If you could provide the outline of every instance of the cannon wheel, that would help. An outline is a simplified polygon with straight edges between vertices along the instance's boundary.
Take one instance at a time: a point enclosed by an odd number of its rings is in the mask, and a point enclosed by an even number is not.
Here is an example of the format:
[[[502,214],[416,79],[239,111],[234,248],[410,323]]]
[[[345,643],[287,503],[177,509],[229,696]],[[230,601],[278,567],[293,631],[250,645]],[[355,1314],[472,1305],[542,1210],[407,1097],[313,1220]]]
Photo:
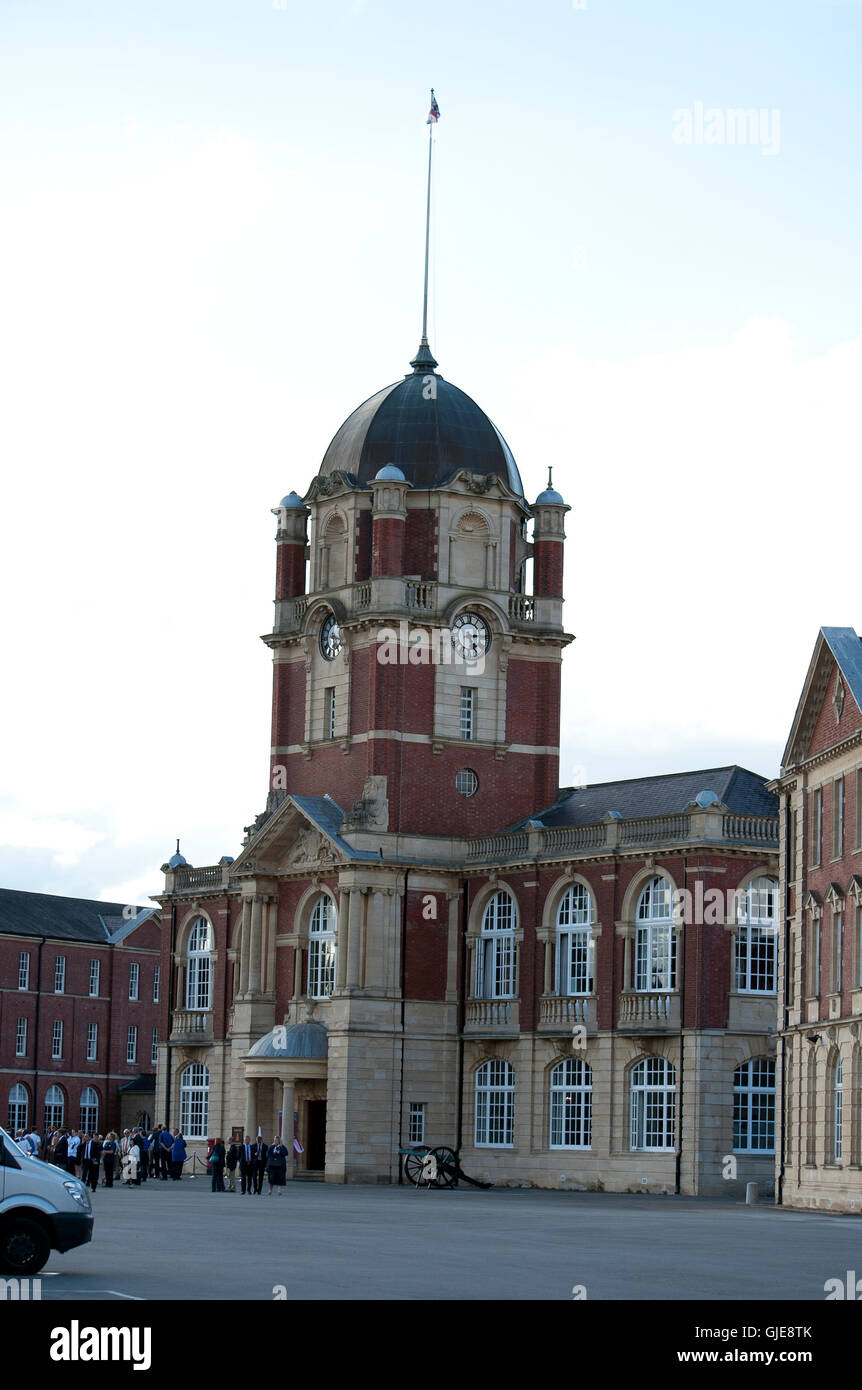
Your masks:
[[[441,1146],[431,1150],[437,1161],[438,1172],[437,1181],[438,1187],[451,1188],[457,1183],[457,1160],[452,1148]]]
[[[419,1185],[422,1177],[423,1165],[425,1152],[410,1152],[405,1155],[404,1162],[404,1172],[405,1176],[410,1183],[415,1186]]]

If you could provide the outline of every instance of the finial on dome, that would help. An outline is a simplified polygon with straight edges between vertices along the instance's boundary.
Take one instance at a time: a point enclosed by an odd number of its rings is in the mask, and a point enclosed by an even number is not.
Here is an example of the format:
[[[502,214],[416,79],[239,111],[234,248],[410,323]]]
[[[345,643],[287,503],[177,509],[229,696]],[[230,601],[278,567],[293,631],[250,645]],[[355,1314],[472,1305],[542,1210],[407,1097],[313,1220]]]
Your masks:
[[[411,360],[410,364],[414,369],[414,374],[425,374],[434,370],[438,364],[434,358],[429,346],[427,338],[423,336],[415,357]]]
[[[552,489],[553,486],[552,481],[552,465],[548,465],[548,483],[547,485],[548,489]]]

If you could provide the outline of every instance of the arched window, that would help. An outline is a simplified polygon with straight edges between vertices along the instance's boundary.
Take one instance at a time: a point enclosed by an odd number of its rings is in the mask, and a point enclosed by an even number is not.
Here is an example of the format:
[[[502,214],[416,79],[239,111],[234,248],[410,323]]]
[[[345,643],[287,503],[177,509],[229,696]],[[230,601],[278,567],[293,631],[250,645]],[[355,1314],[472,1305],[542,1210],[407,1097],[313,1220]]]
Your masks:
[[[11,1089],[9,1095],[7,1118],[7,1128],[13,1136],[28,1127],[29,1107],[29,1097],[26,1087],[21,1083],[16,1083]]]
[[[45,1130],[55,1130],[63,1126],[64,1120],[64,1093],[58,1085],[54,1084],[48,1088],[45,1098]]]
[[[197,1062],[189,1065],[180,1074],[180,1128],[184,1137],[192,1139],[206,1138],[208,1121],[209,1075],[207,1067],[202,1063]]]
[[[593,909],[592,897],[586,887],[578,882],[567,889],[560,902],[557,915],[557,993],[562,996],[587,995],[593,993],[594,969],[594,939],[592,935]]]
[[[192,928],[189,938],[187,954],[186,1005],[187,1010],[210,1010],[212,1000],[212,933],[210,923],[202,917],[197,919]]]
[[[589,1148],[591,1143],[592,1070],[582,1059],[569,1058],[562,1061],[553,1067],[550,1076],[550,1148]]]
[[[502,1059],[494,1058],[481,1065],[476,1073],[475,1110],[475,1145],[485,1147],[511,1147],[513,1143],[514,1091],[515,1074],[512,1065]]]
[[[843,1155],[843,1064],[841,1058],[837,1056],[833,1067],[832,1104],[832,1136],[833,1162],[841,1162]]]
[[[635,991],[676,990],[676,935],[674,929],[672,891],[670,881],[660,876],[655,876],[645,886],[638,901],[635,961]]]
[[[310,919],[308,942],[308,961],[307,992],[309,997],[323,999],[331,996],[335,982],[336,933],[337,919],[335,905],[329,895],[321,894],[316,901]]]
[[[776,880],[766,877],[758,877],[749,884],[740,905],[736,938],[735,965],[736,990],[741,992],[772,993],[776,992],[776,944],[778,884]]]
[[[476,974],[476,998],[499,999],[515,998],[515,931],[517,922],[515,904],[508,892],[500,889],[491,896],[484,910],[481,937],[478,944]]]
[[[82,1091],[80,1103],[80,1129],[82,1133],[88,1133],[92,1134],[98,1132],[99,1106],[99,1098],[95,1087],[88,1086]]]
[[[755,1058],[737,1067],[734,1076],[733,1149],[739,1152],[773,1153],[775,1140],[775,1061],[770,1058]]]
[[[647,1056],[632,1068],[630,1096],[631,1104],[631,1118],[630,1141],[632,1150],[673,1150],[675,1142],[675,1069],[665,1058]]]

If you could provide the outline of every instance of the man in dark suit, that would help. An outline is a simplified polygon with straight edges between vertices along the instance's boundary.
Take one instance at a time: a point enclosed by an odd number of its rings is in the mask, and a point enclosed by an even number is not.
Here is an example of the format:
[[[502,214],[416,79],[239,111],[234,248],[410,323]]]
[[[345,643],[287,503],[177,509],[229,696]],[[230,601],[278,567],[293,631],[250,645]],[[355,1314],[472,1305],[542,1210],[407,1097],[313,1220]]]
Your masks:
[[[95,1192],[98,1186],[102,1145],[101,1140],[95,1135],[87,1139],[83,1146],[84,1152],[82,1167],[82,1179]]]
[[[254,1176],[255,1192],[258,1196],[261,1192],[266,1169],[268,1146],[259,1138],[254,1146]]]
[[[240,1146],[239,1161],[241,1180],[241,1190],[242,1194],[254,1192],[255,1163],[256,1144],[247,1138]]]

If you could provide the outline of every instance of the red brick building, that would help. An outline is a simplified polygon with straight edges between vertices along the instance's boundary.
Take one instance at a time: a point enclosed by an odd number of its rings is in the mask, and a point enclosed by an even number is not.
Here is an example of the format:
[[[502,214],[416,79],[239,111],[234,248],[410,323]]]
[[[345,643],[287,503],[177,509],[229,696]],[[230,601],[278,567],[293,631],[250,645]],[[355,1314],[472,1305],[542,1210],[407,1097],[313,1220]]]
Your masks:
[[[40,1131],[62,1125],[101,1133],[152,1115],[155,1089],[156,1023],[160,990],[160,935],[158,910],[13,890],[0,890],[0,1063],[3,1121],[12,1132],[34,1124]]]
[[[302,1149],[297,1166],[336,1181],[391,1181],[399,1174],[398,1150],[410,1142],[460,1145],[465,1167],[501,1180],[674,1191],[728,1190],[726,1182],[773,1175],[775,993],[774,937],[777,804],[760,777],[736,767],[560,791],[560,663],[571,636],[562,628],[565,501],[551,485],[529,506],[513,456],[495,426],[470,398],[442,378],[424,340],[407,376],[361,404],[336,433],[304,498],[292,492],[278,508],[275,620],[265,639],[274,661],[270,794],[237,859],[195,869],[177,855],[165,867],[163,968],[170,985],[161,1005],[158,1115],[201,1141],[219,1132],[294,1129]]]
[[[773,784],[781,803],[781,873],[783,916],[780,950],[782,989],[781,1051],[784,1104],[778,1175],[784,1204],[862,1211],[862,641],[853,628],[823,628],[819,633],[782,762],[782,776]]]

